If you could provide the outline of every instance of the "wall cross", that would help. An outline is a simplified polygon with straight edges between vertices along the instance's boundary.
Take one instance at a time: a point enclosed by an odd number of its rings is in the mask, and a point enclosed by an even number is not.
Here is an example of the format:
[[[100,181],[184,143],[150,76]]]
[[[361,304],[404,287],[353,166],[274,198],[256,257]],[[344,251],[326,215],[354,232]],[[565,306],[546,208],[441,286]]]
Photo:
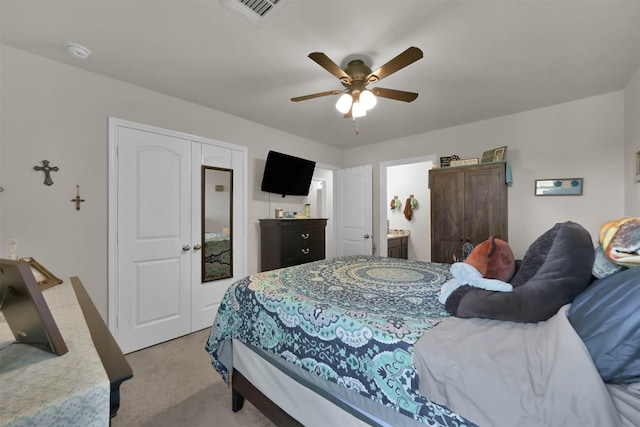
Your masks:
[[[76,210],[79,211],[80,209],[80,203],[85,201],[84,199],[80,198],[80,189],[78,184],[76,187],[77,193],[76,191],[76,196],[73,200],[72,198],[71,201],[76,203]]]
[[[44,171],[45,173],[45,179],[44,184],[49,186],[53,184],[50,173],[52,171],[57,171],[60,169],[56,166],[49,166],[49,161],[47,160],[43,160],[42,162],[43,166],[34,166],[35,171]]]

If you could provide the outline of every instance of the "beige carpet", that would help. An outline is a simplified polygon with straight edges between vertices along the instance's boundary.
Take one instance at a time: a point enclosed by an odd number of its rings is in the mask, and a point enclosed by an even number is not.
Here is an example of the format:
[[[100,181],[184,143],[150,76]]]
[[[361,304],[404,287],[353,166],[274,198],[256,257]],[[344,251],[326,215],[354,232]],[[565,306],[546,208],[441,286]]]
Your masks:
[[[126,355],[135,376],[121,385],[121,405],[116,417],[112,419],[112,427],[144,426],[149,427],[175,427],[179,426],[200,427],[239,427],[246,426],[269,427],[274,425],[247,401],[241,411],[233,413],[231,409],[231,391],[211,365],[210,358],[204,347],[209,331],[207,329]]]

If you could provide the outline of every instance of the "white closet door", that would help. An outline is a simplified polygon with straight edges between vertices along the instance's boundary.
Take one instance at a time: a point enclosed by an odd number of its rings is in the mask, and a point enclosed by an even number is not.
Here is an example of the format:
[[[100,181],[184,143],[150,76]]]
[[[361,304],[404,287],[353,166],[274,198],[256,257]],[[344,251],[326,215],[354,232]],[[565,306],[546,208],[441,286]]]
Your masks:
[[[192,168],[191,157],[191,141],[179,138],[142,130],[120,127],[118,131],[117,213],[118,241],[117,317],[118,342],[122,350],[126,353],[183,335],[191,332],[191,197]]]
[[[194,256],[192,267],[192,327],[194,331],[211,327],[221,301],[228,287],[232,284],[246,275],[246,260],[244,244],[245,239],[244,220],[245,210],[244,203],[245,185],[245,153],[239,150],[210,144],[195,144],[193,150],[193,168],[199,170],[202,165],[228,169],[233,170],[233,194],[232,207],[233,217],[232,222],[233,276],[226,279],[202,282],[202,268],[201,255]],[[202,234],[201,203],[202,199],[201,190],[201,172],[194,173],[193,186],[193,242],[199,242]]]

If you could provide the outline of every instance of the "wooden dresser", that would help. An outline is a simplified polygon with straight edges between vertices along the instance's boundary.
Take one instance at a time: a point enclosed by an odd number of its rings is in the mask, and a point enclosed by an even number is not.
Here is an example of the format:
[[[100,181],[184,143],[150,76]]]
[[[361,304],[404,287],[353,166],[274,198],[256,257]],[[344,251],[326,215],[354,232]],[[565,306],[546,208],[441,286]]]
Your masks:
[[[261,235],[261,272],[305,263],[318,260],[324,259],[326,247],[325,240],[325,231],[327,219],[323,218],[308,218],[303,219],[260,219]]]

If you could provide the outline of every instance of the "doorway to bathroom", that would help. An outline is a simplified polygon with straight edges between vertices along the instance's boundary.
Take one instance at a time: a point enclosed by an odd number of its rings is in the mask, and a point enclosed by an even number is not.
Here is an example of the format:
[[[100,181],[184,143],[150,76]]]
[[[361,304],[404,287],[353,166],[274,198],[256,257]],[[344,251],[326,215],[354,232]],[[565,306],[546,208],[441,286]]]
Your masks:
[[[428,186],[428,175],[429,171],[437,161],[437,155],[424,156],[383,162],[380,163],[380,236],[387,236],[387,239],[381,238],[379,244],[379,253],[384,256],[389,253],[389,242],[403,236],[408,236],[406,253],[409,260],[430,261],[431,257],[431,249],[430,192]]]

